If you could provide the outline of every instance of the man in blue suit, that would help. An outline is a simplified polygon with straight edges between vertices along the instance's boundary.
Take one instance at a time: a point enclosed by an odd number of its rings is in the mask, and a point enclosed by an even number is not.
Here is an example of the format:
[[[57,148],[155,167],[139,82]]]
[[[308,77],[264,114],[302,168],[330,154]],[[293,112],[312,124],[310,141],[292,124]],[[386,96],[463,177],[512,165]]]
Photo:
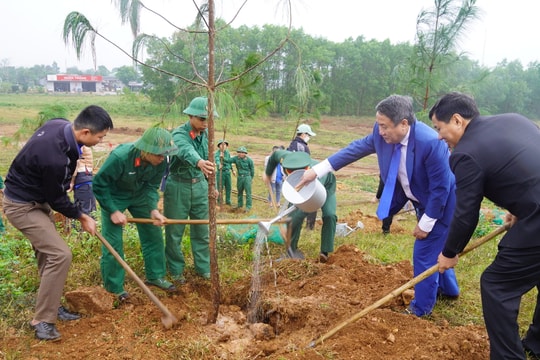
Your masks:
[[[373,153],[377,154],[381,176],[385,181],[385,186],[395,181],[395,187],[384,190],[380,201],[390,189],[389,208],[380,218],[395,215],[410,200],[415,207],[418,222],[412,234],[416,237],[413,252],[414,277],[436,264],[438,256],[444,245],[455,204],[455,180],[448,163],[449,151],[447,144],[438,139],[437,133],[431,128],[415,118],[412,99],[406,96],[392,95],[380,102],[376,107],[376,121],[371,134],[355,141],[305,172],[299,186],[333,171],[336,171],[353,162]],[[415,286],[415,297],[405,312],[421,316],[427,315],[431,313],[438,296],[453,299],[459,297],[459,289],[454,272],[447,271],[443,274],[434,274]],[[399,166],[393,180],[387,179],[394,148]]]

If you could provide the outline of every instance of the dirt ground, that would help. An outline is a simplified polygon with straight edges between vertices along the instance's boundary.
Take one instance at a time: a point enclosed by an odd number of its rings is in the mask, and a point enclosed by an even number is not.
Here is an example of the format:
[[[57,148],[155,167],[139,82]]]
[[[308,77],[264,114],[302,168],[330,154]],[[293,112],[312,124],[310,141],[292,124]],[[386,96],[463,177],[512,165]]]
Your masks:
[[[81,320],[57,324],[63,340],[52,342],[28,341],[33,335],[29,329],[25,338],[15,331],[1,340],[2,348],[11,349],[23,359],[85,359],[94,358],[117,359],[357,359],[455,359],[468,360],[489,358],[489,346],[485,328],[478,326],[452,327],[442,318],[422,319],[402,313],[407,299],[400,295],[362,316],[354,319],[359,312],[373,304],[412,278],[412,268],[409,261],[391,265],[374,264],[364,253],[351,245],[341,245],[329,258],[327,263],[319,263],[317,259],[275,261],[263,253],[259,300],[255,313],[258,321],[254,324],[247,321],[249,309],[253,277],[249,274],[234,283],[221,282],[221,304],[216,324],[207,324],[212,307],[211,282],[188,276],[188,281],[176,295],[168,295],[160,291],[153,292],[180,321],[171,329],[166,329],[161,322],[162,312],[133,281],[127,281],[127,289],[132,295],[130,301],[118,307],[85,314]],[[380,232],[380,224],[376,218],[364,215],[359,210],[340,220],[352,226],[361,219],[367,232]],[[70,301],[74,304],[82,301],[83,295],[75,295]],[[81,294],[86,291],[99,293],[101,289],[76,289]],[[392,231],[404,231],[397,226]]]
[[[212,291],[210,282],[188,275],[186,285],[180,287],[178,294],[170,295],[152,288],[156,296],[179,321],[169,330],[162,323],[163,314],[133,280],[127,280],[126,287],[133,297],[127,302],[114,309],[114,297],[99,287],[76,289],[66,294],[67,305],[83,313],[83,318],[73,322],[59,322],[57,326],[62,335],[62,340],[57,342],[40,342],[33,339],[30,329],[23,336],[15,331],[1,340],[2,347],[19,354],[21,359],[87,359],[91,358],[124,359],[387,359],[455,359],[468,360],[489,358],[489,347],[485,328],[478,326],[450,326],[443,317],[434,315],[428,320],[401,313],[412,296],[410,290],[396,296],[387,296],[413,277],[410,261],[389,265],[374,264],[370,257],[352,245],[341,245],[324,264],[315,259],[277,261],[263,251],[261,255],[261,277],[254,277],[250,272],[234,283],[221,282],[221,304],[217,321],[209,325],[208,318],[212,311]],[[380,220],[356,210],[339,220],[353,226],[359,219],[364,226],[363,232],[380,232]],[[397,234],[407,231],[395,221],[391,230]],[[103,308],[87,306],[89,297],[93,297]],[[253,292],[255,279],[260,279],[260,292]],[[249,301],[257,294],[260,301],[253,307]]]
[[[57,324],[63,338],[58,342],[41,342],[33,340],[29,349],[25,347],[29,340],[16,335],[2,339],[7,348],[21,350],[24,359],[81,359],[96,358],[119,359],[372,359],[489,359],[489,346],[484,328],[476,326],[451,327],[442,320],[427,320],[403,314],[404,300],[399,296],[354,321],[353,317],[412,278],[412,269],[408,261],[392,265],[381,266],[370,263],[362,252],[350,245],[342,245],[330,257],[326,265],[314,260],[284,260],[265,267],[261,275],[261,295],[258,309],[259,323],[250,324],[247,320],[252,279],[248,276],[233,284],[221,284],[222,302],[216,324],[206,324],[211,307],[211,282],[190,278],[177,295],[169,296],[159,291],[154,292],[162,302],[180,321],[171,329],[166,329],[161,321],[162,313],[134,283],[130,282],[127,287],[133,296],[130,302],[114,309],[86,315],[80,320]],[[190,342],[189,349],[178,345],[179,338]],[[192,347],[195,339],[201,348],[197,350]]]

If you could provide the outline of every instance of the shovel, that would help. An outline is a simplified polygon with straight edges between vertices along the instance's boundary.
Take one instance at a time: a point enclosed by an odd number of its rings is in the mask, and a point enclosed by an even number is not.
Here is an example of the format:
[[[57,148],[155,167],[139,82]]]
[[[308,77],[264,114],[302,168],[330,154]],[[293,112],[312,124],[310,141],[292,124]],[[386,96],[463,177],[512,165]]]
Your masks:
[[[124,269],[133,280],[139,285],[144,292],[150,299],[162,312],[164,316],[161,319],[162,323],[166,329],[170,329],[174,325],[178,323],[178,320],[160,300],[156,296],[135,273],[106,239],[98,232],[96,232],[96,235],[107,249],[111,253]]]
[[[269,221],[263,221],[259,222],[259,230],[263,232],[267,235],[268,235],[270,227],[272,224],[278,221],[287,215],[293,212],[296,208],[295,206],[291,206],[277,216]]]

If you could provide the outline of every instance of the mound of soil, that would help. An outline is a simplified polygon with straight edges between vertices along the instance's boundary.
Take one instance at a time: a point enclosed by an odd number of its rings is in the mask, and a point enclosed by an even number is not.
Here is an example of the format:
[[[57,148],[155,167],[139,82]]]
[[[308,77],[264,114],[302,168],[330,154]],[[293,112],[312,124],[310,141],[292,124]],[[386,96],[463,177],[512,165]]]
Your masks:
[[[12,349],[26,359],[81,359],[90,358],[127,359],[303,359],[489,359],[489,347],[485,328],[476,326],[453,327],[442,321],[423,319],[401,313],[405,306],[403,297],[397,296],[361,317],[353,319],[357,314],[412,278],[412,268],[408,261],[392,265],[372,264],[365,254],[352,245],[343,245],[336,250],[324,265],[313,259],[272,261],[262,256],[263,270],[260,274],[259,302],[254,306],[257,323],[247,322],[250,311],[253,279],[250,275],[231,284],[221,283],[222,303],[216,323],[209,324],[208,318],[212,308],[211,283],[191,276],[177,295],[169,296],[159,291],[154,291],[163,303],[180,321],[168,331],[161,322],[162,313],[134,283],[128,281],[128,289],[132,295],[130,302],[113,309],[86,315],[81,320],[56,324],[63,337],[59,342],[28,341],[33,336],[29,330],[27,337],[14,334],[5,336],[2,341],[5,349]]]

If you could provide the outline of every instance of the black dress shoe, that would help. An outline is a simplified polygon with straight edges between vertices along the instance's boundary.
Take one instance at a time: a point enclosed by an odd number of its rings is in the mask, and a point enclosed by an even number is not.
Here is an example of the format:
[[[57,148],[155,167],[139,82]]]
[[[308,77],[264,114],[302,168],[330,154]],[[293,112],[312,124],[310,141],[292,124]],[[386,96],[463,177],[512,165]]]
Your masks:
[[[439,289],[437,293],[437,300],[455,301],[459,299],[459,294],[455,295],[451,295],[443,294],[440,289]]]
[[[81,318],[81,315],[76,313],[69,312],[65,307],[61,306],[58,309],[58,319],[62,321],[70,321],[77,320]]]
[[[40,322],[35,325],[30,325],[35,331],[35,337],[40,340],[56,341],[61,339],[61,334],[56,330],[55,324],[44,322]]]

